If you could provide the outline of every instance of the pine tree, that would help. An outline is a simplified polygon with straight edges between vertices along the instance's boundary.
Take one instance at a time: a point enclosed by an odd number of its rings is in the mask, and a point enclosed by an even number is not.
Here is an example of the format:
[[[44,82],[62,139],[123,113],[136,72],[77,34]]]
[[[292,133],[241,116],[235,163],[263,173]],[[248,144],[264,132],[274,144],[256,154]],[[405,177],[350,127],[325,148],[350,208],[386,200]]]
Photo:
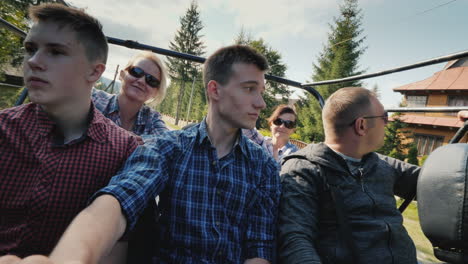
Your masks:
[[[412,144],[413,145],[409,148],[407,158],[408,158],[407,162],[411,164],[418,165],[419,165],[419,161],[417,157],[418,155],[418,150],[416,145]]]
[[[161,109],[170,110],[170,114],[174,113],[173,105],[176,103],[175,113],[177,126],[179,119],[187,109],[191,90],[186,88],[191,86],[194,79],[201,81],[201,73],[200,64],[193,62],[176,58],[172,58],[168,57],[168,68],[172,81],[171,86],[168,90],[168,100],[165,100],[161,106]],[[180,17],[180,28],[175,35],[174,40],[170,42],[169,49],[179,52],[200,56],[204,55],[204,51],[205,47],[202,39],[201,31],[203,27],[198,9],[198,4],[194,1],[192,1],[184,16]],[[203,98],[198,98],[201,104],[206,104],[204,97],[204,91],[199,92],[201,86],[197,85],[198,90],[195,95]]]
[[[406,157],[405,151],[411,146],[408,139],[412,138],[411,137],[410,132],[406,130],[407,124],[400,120],[401,113],[397,113],[392,116],[393,120],[386,125],[385,130],[385,137],[383,146],[376,152],[402,160]]]
[[[250,46],[263,55],[264,55],[268,62],[269,66],[268,74],[280,77],[284,77],[287,68],[286,64],[282,60],[282,55],[271,47],[261,38],[257,40],[253,40],[251,36],[245,32],[243,28],[235,40],[236,44],[248,45]],[[273,112],[277,105],[287,102],[287,99],[291,93],[288,89],[286,85],[271,81],[266,81],[266,91],[264,95],[264,99],[266,103],[266,108],[261,113],[259,119],[260,121],[259,128],[268,128],[267,119]],[[276,99],[277,94],[282,99]]]
[[[377,84],[374,84],[374,85],[371,90],[376,96],[380,101],[381,98],[381,94],[380,89]]]
[[[359,57],[363,54],[366,48],[362,47],[365,37],[361,37],[362,32],[361,25],[362,16],[356,0],[344,0],[344,2],[340,7],[340,16],[334,19],[334,23],[330,27],[331,32],[329,33],[327,42],[319,56],[317,63],[313,63],[313,72],[312,77],[313,81],[320,81],[347,77],[364,73],[358,69]],[[321,115],[321,109],[317,101],[312,95],[308,94],[306,99],[300,103],[304,106],[299,109],[299,124],[297,132],[305,142],[316,141],[323,141],[324,137]],[[340,88],[350,86],[361,86],[359,80],[345,83],[319,86],[315,87],[320,93],[324,99],[328,98],[331,94]]]

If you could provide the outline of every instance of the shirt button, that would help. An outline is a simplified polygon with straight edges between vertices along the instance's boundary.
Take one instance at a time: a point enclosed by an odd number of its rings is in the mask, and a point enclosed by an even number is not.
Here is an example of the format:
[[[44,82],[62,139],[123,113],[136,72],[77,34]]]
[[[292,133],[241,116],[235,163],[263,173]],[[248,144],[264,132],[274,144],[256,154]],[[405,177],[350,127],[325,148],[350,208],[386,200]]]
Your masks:
[[[221,195],[221,191],[219,190],[218,190],[215,192],[219,195]]]
[[[219,220],[218,222],[217,220],[215,224],[217,225],[215,226],[217,226],[221,225],[220,224]]]
[[[213,161],[212,164],[214,166],[216,166],[216,161]]]

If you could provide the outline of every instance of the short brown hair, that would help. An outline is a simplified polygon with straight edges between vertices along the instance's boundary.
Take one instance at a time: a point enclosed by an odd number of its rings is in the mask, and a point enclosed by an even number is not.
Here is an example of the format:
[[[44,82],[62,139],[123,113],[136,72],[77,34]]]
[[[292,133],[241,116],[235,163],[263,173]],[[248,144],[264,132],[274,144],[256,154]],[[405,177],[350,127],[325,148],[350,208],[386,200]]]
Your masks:
[[[297,115],[295,111],[291,106],[282,104],[284,105],[279,105],[274,111],[268,119],[268,125],[269,123],[270,127],[274,120],[276,120],[280,115],[285,114],[287,113],[292,114],[295,116],[295,120],[297,123]]]
[[[106,64],[108,52],[108,46],[106,38],[102,31],[102,26],[98,20],[84,12],[84,10],[65,6],[61,4],[53,3],[48,3],[35,6],[31,6],[29,9],[29,17],[35,22],[52,22],[56,23],[61,27],[69,26],[75,32],[78,41],[83,44],[88,60],[93,62],[96,61],[100,61]]]
[[[344,128],[357,118],[366,114],[371,110],[372,104],[371,98],[376,96],[373,92],[367,89],[360,87],[348,87],[339,89],[328,98],[322,111],[322,116],[323,124],[326,134],[328,130],[336,135],[341,135]]]
[[[262,71],[266,71],[268,68],[268,62],[264,56],[249,46],[243,45],[233,45],[219,49],[209,57],[204,64],[203,78],[205,87],[205,90],[209,81],[214,80],[224,85],[228,82],[233,73],[233,64],[238,63],[252,64]]]

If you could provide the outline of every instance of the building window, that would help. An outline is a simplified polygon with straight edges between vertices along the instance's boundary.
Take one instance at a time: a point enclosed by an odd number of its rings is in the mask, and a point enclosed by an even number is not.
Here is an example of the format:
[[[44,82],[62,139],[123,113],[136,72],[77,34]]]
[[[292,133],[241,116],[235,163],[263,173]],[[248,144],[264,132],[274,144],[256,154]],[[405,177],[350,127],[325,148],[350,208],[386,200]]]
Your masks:
[[[443,141],[444,137],[442,136],[438,136],[423,134],[415,134],[414,139],[416,145],[418,150],[418,154],[419,156],[428,155],[435,149],[443,144]]]
[[[454,95],[448,96],[448,104],[446,105],[454,107],[455,106],[468,106],[468,96],[464,95],[465,96],[457,95],[459,96]],[[456,113],[447,113],[446,115],[456,116],[458,114]]]
[[[427,96],[418,96],[408,95],[406,99],[407,105],[409,107],[425,107],[426,105],[427,100]]]
[[[468,96],[464,95],[465,96],[457,96],[451,95],[453,96],[448,96],[448,106],[468,106]]]

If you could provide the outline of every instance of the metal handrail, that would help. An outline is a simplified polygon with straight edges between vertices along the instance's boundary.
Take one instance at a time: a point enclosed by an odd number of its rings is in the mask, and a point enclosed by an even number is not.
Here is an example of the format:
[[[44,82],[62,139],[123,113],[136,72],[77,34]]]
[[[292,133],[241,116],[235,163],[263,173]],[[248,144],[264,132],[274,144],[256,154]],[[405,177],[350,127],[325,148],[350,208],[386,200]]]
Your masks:
[[[124,40],[112,37],[107,36],[108,43],[116,45],[122,46],[133,49],[145,50],[149,50],[155,53],[163,55],[187,60],[200,63],[204,63],[206,59],[202,57],[190,54],[174,51],[140,43],[136,41],[130,40]],[[294,87],[305,90],[312,94],[319,102],[319,103],[322,108],[324,104],[324,100],[320,93],[312,87],[305,87],[299,82],[291,80],[281,77],[268,74],[265,74],[265,79],[286,85]],[[26,33],[12,24],[5,20],[0,17],[0,25],[20,36],[25,38]]]
[[[468,130],[468,120],[466,121],[465,121],[463,126],[459,129],[458,130],[452,139],[448,142],[449,144],[458,143],[464,136]]]
[[[433,112],[440,113],[453,113],[465,110],[468,110],[468,106],[459,106],[455,107],[402,107],[386,108],[385,110],[388,112],[402,112],[400,113],[409,112],[428,112],[435,113]]]
[[[23,38],[27,35],[26,34],[24,31],[12,24],[0,17],[0,26],[1,26],[11,31],[18,36]]]
[[[375,77],[426,66],[440,63],[468,56],[468,51],[464,51],[416,63],[382,71],[368,74],[364,74],[337,79],[308,83],[302,83],[273,75],[265,74],[265,79],[286,85],[298,88],[305,90],[314,96],[318,101],[320,106],[323,108],[325,101],[321,94],[312,86],[341,83]],[[178,52],[144,44],[131,40],[124,40],[112,37],[107,37],[108,42],[112,44],[134,49],[147,50],[163,55],[187,60],[200,63],[204,63],[206,59],[202,57],[190,54]],[[462,110],[468,110],[466,107],[433,107],[431,108],[387,108],[387,112],[456,112]],[[26,33],[17,27],[0,17],[0,25],[12,31],[16,34],[22,37],[26,36]],[[22,95],[24,95],[24,90]]]
[[[155,53],[163,55],[187,60],[200,63],[204,63],[207,59],[205,58],[191,54],[174,51],[140,43],[136,41],[130,40],[124,40],[112,37],[107,37],[108,42],[112,44],[122,46],[133,49],[145,50],[149,50]],[[265,74],[265,79],[286,85],[302,89],[309,91],[309,89],[305,89],[301,83],[281,77],[268,74]]]
[[[423,61],[416,63],[398,67],[373,73],[357,75],[338,79],[321,81],[317,82],[303,84],[302,86],[314,86],[332,84],[340,83],[370,78],[394,73],[408,70],[422,67],[440,63],[449,61],[461,58],[468,57],[468,51],[460,52]]]

